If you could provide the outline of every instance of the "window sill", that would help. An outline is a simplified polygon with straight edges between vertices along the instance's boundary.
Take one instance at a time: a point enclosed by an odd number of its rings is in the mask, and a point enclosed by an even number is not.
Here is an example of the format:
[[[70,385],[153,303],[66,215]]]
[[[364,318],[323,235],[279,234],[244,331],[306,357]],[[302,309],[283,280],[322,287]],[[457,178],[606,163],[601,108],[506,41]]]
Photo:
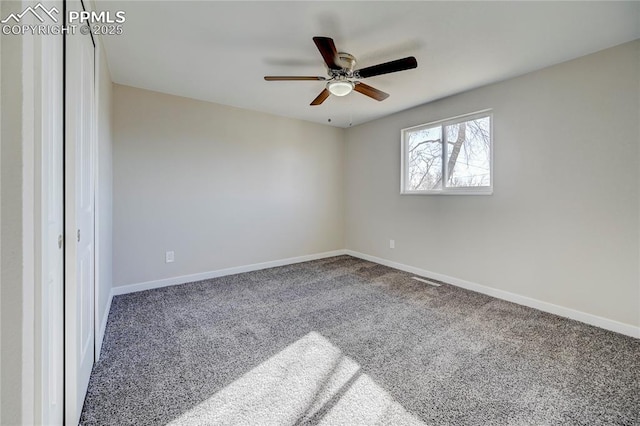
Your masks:
[[[458,190],[454,190],[424,191],[401,191],[400,194],[403,195],[485,195],[485,196],[493,194],[493,189],[483,189],[475,190],[462,189]]]

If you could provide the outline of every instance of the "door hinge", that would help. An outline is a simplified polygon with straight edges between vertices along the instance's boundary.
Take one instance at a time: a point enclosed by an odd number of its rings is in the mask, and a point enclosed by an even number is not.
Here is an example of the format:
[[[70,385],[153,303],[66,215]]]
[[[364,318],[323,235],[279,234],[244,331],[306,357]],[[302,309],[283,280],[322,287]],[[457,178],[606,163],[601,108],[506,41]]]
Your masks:
[[[77,233],[77,242],[80,242],[81,234],[80,235],[80,231],[78,228]]]
[[[61,233],[58,237],[58,248],[61,249],[63,244],[63,237]]]

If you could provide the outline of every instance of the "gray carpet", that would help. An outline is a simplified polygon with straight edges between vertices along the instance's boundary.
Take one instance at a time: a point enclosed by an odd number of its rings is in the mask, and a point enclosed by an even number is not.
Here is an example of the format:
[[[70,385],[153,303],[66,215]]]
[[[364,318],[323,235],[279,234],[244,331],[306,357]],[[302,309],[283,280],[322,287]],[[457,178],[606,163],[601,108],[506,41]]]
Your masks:
[[[94,367],[81,419],[83,425],[294,424],[563,425],[640,425],[640,340],[632,338],[451,286],[435,287],[412,279],[410,274],[348,256],[337,257],[120,296],[113,299],[100,361]]]

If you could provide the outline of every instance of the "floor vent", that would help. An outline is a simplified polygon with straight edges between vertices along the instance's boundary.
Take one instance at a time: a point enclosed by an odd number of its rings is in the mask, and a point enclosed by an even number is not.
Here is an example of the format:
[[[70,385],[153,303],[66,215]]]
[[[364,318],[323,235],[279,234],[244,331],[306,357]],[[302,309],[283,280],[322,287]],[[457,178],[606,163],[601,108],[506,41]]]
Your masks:
[[[441,284],[434,282],[430,280],[414,276],[412,279],[437,287],[441,286]]]

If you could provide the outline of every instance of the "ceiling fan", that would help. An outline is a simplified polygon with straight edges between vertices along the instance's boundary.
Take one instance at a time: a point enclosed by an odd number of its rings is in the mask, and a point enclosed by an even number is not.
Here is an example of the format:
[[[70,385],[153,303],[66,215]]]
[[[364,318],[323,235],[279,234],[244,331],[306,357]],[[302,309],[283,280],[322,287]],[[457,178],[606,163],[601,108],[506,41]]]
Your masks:
[[[321,104],[332,94],[336,96],[346,96],[354,90],[378,101],[386,100],[388,94],[358,80],[379,75],[417,68],[417,59],[412,56],[356,70],[354,70],[357,61],[355,57],[348,53],[337,51],[333,39],[326,37],[313,37],[313,40],[321,54],[328,68],[329,77],[299,76],[264,76],[265,81],[327,81],[325,89],[311,102],[310,106],[316,106]]]

